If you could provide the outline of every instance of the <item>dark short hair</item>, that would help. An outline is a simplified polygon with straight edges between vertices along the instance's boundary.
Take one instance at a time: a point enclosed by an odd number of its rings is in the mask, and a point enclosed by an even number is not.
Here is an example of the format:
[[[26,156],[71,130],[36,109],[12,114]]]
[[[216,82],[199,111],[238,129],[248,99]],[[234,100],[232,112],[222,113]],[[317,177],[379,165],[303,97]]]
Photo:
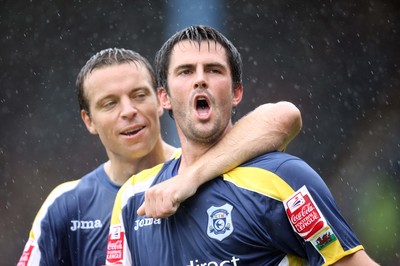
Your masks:
[[[152,85],[155,90],[157,85],[154,71],[149,61],[138,53],[131,50],[120,48],[109,48],[100,51],[91,57],[82,68],[79,73],[76,80],[76,88],[77,94],[80,110],[84,110],[89,113],[89,104],[84,92],[84,86],[83,86],[85,79],[93,70],[108,66],[117,65],[125,63],[133,62],[135,64],[141,64],[145,66],[149,72],[152,81]]]
[[[158,85],[160,87],[164,87],[168,92],[168,86],[167,82],[168,70],[172,50],[175,44],[181,41],[188,40],[199,43],[203,41],[219,43],[225,48],[227,55],[232,77],[233,84],[242,83],[242,61],[241,56],[237,49],[223,34],[208,26],[198,25],[188,27],[176,33],[167,40],[156,54],[155,61],[155,67]]]

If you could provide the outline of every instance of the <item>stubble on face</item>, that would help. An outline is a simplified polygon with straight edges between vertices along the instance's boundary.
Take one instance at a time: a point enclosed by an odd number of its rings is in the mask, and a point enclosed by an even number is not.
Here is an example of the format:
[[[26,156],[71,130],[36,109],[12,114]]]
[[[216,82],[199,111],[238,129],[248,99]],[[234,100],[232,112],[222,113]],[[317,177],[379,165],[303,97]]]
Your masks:
[[[108,66],[98,69],[91,74],[86,82],[87,88],[87,93],[91,108],[92,125],[96,130],[107,152],[108,156],[118,158],[121,160],[130,160],[140,158],[149,153],[154,147],[158,139],[160,130],[159,121],[159,117],[161,113],[154,90],[152,86],[152,81],[147,69],[142,64],[126,63]],[[129,134],[125,132],[132,132],[143,127],[140,134]]]
[[[187,139],[196,143],[205,144],[215,143],[224,133],[231,121],[230,117],[232,106],[232,80],[225,49],[219,44],[203,42],[200,44],[187,41],[183,41],[176,44],[171,55],[169,77],[168,81],[170,94],[170,100],[173,108],[174,117],[178,126],[182,131]],[[204,120],[198,119],[196,107],[196,96],[203,95],[209,100],[207,100],[211,114],[210,119]],[[196,82],[204,82],[204,87],[196,87]],[[185,71],[183,75],[179,72],[181,68]]]

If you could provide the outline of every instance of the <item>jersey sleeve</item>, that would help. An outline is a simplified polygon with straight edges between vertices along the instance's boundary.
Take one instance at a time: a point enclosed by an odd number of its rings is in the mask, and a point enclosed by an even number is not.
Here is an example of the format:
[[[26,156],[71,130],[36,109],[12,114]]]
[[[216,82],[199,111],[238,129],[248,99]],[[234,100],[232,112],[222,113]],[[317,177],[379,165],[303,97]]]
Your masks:
[[[131,177],[119,191],[116,197],[111,217],[110,228],[108,238],[106,260],[106,265],[121,265],[127,266],[132,265],[130,252],[125,232],[126,232],[125,227],[124,220],[122,216],[122,209],[125,204],[124,200],[127,190],[129,190],[132,179]]]
[[[62,194],[76,186],[77,181],[74,181],[62,184],[55,188],[49,195],[41,207],[36,216],[29,234],[29,238],[24,248],[23,252],[17,265],[20,266],[47,265],[58,265],[69,261],[65,256],[65,251],[69,249],[65,246],[64,246],[66,234],[64,219],[63,218],[66,212],[63,204],[61,204],[58,200]]]
[[[108,239],[106,261],[106,265],[122,265],[127,266],[132,265],[132,259],[130,247],[129,234],[129,230],[134,224],[133,217],[135,214],[142,201],[138,202],[132,200],[136,193],[142,193],[153,183],[154,179],[164,164],[160,164],[152,168],[144,170],[138,174],[131,177],[119,190],[115,200],[111,218],[110,229]]]
[[[329,189],[320,176],[308,165],[303,161],[299,159],[293,159],[287,161],[280,166],[276,173],[287,182],[292,187],[295,192],[283,201],[287,217],[293,230],[300,238],[303,241],[310,264],[317,263],[321,263],[318,259],[322,257],[323,263],[329,265],[339,260],[347,255],[363,249],[355,234],[341,214]]]

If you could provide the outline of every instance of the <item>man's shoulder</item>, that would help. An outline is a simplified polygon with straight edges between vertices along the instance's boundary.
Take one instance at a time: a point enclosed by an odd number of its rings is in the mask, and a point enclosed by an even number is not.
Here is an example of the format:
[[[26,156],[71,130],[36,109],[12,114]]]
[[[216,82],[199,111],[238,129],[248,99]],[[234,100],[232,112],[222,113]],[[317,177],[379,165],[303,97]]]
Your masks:
[[[281,176],[277,170],[292,161],[301,161],[298,157],[282,152],[272,152],[270,153],[264,154],[254,158],[228,172],[223,175],[223,180],[228,181],[238,187],[265,195],[274,199],[283,200],[294,192],[293,188],[291,186],[290,182]]]
[[[79,180],[68,181],[60,184],[53,189],[49,195],[47,200],[51,199],[55,199],[63,196],[72,191],[76,189],[81,180],[82,179],[77,179]]]
[[[97,172],[102,168],[98,167],[85,175],[82,178],[62,183],[56,186],[47,197],[46,202],[49,204],[51,204],[57,200],[67,199],[69,202],[71,196],[73,197],[79,194],[87,194],[88,190],[93,190],[95,185],[94,183],[97,179]]]
[[[259,167],[263,168],[267,166],[272,170],[272,169],[281,165],[289,161],[296,160],[301,160],[301,159],[293,155],[289,154],[285,152],[269,152],[256,157],[248,161],[241,165],[242,166],[248,166]]]
[[[153,183],[155,178],[164,167],[165,167],[166,163],[162,163],[160,164],[155,166],[151,168],[143,170],[137,174],[134,175],[127,180],[121,188],[118,193],[117,198],[118,198],[124,195],[126,196],[129,195],[133,195],[139,192],[142,192],[148,188]]]
[[[147,169],[144,170],[133,176],[132,177],[131,183],[135,183],[142,182],[158,174],[168,163],[167,161],[166,163],[162,163],[155,166],[151,168]]]

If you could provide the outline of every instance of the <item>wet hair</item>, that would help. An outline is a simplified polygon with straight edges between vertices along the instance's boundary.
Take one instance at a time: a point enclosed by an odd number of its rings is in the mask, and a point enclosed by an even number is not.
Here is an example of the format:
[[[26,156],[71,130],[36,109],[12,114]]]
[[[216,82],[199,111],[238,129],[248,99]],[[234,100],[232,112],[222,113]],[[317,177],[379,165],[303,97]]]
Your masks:
[[[154,71],[149,61],[138,53],[131,50],[120,48],[109,48],[100,51],[91,57],[82,68],[79,73],[76,80],[76,88],[77,94],[80,110],[85,110],[89,115],[89,104],[85,94],[84,87],[84,82],[87,76],[93,71],[100,68],[109,66],[122,64],[127,63],[141,64],[145,66],[149,73],[152,80],[152,84],[154,89],[156,89],[156,79]]]
[[[169,92],[167,81],[168,71],[172,50],[176,44],[182,41],[187,40],[200,44],[203,41],[218,43],[224,47],[226,51],[232,77],[233,85],[242,83],[242,60],[240,54],[236,48],[223,34],[208,26],[197,25],[188,27],[176,33],[167,40],[156,54],[155,61],[155,67],[158,85],[158,87],[164,87]]]

